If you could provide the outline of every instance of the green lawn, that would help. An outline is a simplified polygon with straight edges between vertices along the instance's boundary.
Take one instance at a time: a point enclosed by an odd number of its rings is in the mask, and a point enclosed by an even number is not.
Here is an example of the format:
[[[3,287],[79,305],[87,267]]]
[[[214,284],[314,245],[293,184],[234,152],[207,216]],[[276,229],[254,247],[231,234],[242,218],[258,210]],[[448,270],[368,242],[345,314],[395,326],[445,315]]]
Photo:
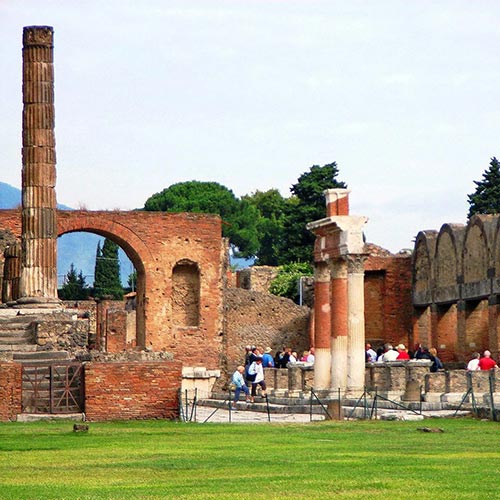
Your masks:
[[[0,499],[166,499],[274,499],[283,498],[306,499],[441,499],[500,498],[500,423],[463,419],[458,420],[427,420],[423,422],[391,422],[369,421],[345,422],[320,422],[309,424],[191,424],[162,421],[91,423],[88,434],[74,433],[70,422],[21,423],[0,423]],[[423,426],[444,428],[445,433],[422,433],[416,429]]]

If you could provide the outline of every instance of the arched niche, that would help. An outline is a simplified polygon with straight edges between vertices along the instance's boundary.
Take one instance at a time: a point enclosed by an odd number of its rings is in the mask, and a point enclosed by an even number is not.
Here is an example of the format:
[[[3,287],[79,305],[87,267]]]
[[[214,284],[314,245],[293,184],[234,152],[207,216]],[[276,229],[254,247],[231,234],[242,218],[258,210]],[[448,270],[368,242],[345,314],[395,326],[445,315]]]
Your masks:
[[[434,263],[435,288],[435,294],[434,298],[435,302],[448,302],[458,300],[459,296],[459,288],[458,283],[460,250],[457,248],[460,240],[459,235],[463,230],[463,226],[458,226],[447,224],[442,226],[436,241],[436,247]]]
[[[197,263],[187,259],[184,259],[177,262],[172,271],[172,322],[174,327],[198,327],[200,318],[200,272]]]
[[[434,252],[437,233],[436,231],[425,231],[418,234],[416,240],[413,255],[413,270],[412,283],[413,299],[414,305],[424,305],[431,303],[432,291],[432,283],[433,279],[432,272],[432,257]]]
[[[489,260],[489,252],[487,236],[485,230],[482,219],[478,216],[474,216],[468,223],[464,240],[462,259],[463,265],[463,279],[464,283],[463,290],[463,297],[467,299],[481,297],[489,295],[490,291],[490,285],[488,276]]]

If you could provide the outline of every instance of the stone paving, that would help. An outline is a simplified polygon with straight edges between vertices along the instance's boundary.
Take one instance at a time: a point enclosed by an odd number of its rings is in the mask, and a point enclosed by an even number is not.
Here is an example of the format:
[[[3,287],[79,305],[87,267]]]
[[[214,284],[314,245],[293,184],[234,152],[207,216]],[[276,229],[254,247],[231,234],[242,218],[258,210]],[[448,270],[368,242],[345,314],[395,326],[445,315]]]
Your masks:
[[[261,412],[243,409],[229,411],[225,409],[201,406],[197,406],[196,413],[193,417],[192,421],[199,423],[209,422],[212,423],[243,423],[247,424],[268,423],[312,423],[325,420],[325,415],[313,414],[311,419],[310,414],[296,413],[271,413],[269,418],[267,412]],[[383,420],[395,420],[420,421],[429,418],[450,418],[455,416],[455,410],[446,410],[423,412],[422,416],[411,412],[396,410],[384,410],[379,413],[377,418]],[[464,417],[470,415],[470,411],[459,411],[456,416]],[[345,408],[345,415],[349,414],[349,408]]]
[[[225,409],[201,406],[197,406],[195,418],[192,420],[202,424],[208,418],[207,422],[214,423],[261,423],[311,423],[311,418],[309,414],[289,413],[271,413],[269,419],[267,412],[260,412],[243,409],[234,410],[230,411]],[[322,421],[325,419],[323,415],[313,414],[312,421]]]

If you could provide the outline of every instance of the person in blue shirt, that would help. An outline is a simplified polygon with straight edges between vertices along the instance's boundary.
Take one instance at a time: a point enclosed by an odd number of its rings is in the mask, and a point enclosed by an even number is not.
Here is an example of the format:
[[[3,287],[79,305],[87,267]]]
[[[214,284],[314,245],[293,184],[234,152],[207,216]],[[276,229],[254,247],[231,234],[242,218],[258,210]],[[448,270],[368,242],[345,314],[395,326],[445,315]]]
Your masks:
[[[271,348],[267,347],[263,356],[262,357],[262,366],[265,368],[275,367],[273,356],[271,354]]]
[[[250,401],[250,393],[249,389],[246,384],[243,375],[245,371],[245,366],[240,365],[233,374],[231,381],[233,385],[234,383],[235,388],[234,399],[232,404],[232,408],[236,409],[239,399],[241,391],[245,392],[246,398],[246,402],[249,403]]]

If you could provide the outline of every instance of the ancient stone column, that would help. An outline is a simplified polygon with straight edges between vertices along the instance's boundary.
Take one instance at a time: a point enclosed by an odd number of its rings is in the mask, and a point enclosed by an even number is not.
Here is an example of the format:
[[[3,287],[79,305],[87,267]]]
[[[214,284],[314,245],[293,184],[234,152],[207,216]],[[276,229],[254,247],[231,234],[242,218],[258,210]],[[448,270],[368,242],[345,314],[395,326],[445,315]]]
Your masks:
[[[53,43],[53,28],[46,26],[31,26],[23,29],[23,142],[22,155],[23,159],[22,182],[22,250],[20,296],[18,304],[48,304],[57,302],[57,260],[56,195],[55,191],[56,173],[55,145]]]
[[[347,391],[353,394],[364,390],[365,376],[365,329],[364,306],[364,257],[361,255],[348,255],[348,262],[347,283],[348,291],[348,331],[347,354]]]
[[[327,390],[330,388],[331,344],[331,332],[330,319],[331,315],[330,306],[330,272],[327,263],[318,261],[315,265],[315,275],[314,294],[315,298],[314,307],[314,318],[315,338],[314,342],[315,352],[314,381],[314,390]]]
[[[345,390],[347,383],[347,360],[348,338],[348,306],[349,308],[348,296],[347,262],[341,258],[333,261],[331,267],[331,313],[332,352],[331,375],[331,389],[334,390],[340,389]]]

